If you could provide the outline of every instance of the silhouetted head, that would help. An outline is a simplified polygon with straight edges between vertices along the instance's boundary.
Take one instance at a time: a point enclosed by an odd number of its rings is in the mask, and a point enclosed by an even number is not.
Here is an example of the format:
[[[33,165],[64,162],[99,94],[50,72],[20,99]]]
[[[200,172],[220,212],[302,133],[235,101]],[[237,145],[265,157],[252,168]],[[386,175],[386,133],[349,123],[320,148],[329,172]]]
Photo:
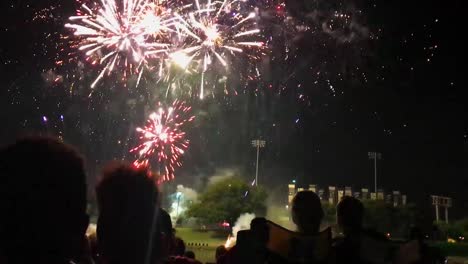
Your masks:
[[[258,241],[260,245],[265,246],[269,239],[269,229],[266,218],[260,217],[256,217],[251,221],[250,226],[250,230],[255,240]]]
[[[186,257],[190,259],[195,259],[195,253],[192,251],[186,251],[184,255]]]
[[[310,191],[301,191],[296,194],[292,201],[292,218],[297,227],[299,232],[310,235],[314,235],[319,232],[320,224],[324,215],[320,200],[320,199],[314,192]]]
[[[85,233],[89,221],[86,211],[87,202],[86,197],[87,190],[85,173],[82,159],[73,148],[55,139],[38,137],[22,139],[0,151],[0,213],[0,255],[6,258],[9,263],[60,263],[79,258],[82,253],[84,243]]]
[[[364,207],[362,203],[358,199],[349,196],[345,196],[339,203],[337,206],[337,219],[338,225],[342,228],[344,233],[347,233],[359,231],[362,229],[363,218],[364,212]]]
[[[159,208],[158,218],[157,222],[158,230],[160,237],[161,246],[159,250],[161,257],[164,258],[173,254],[174,254],[176,245],[175,236],[175,231],[172,225],[172,221],[170,216],[164,208]]]
[[[158,214],[158,190],[154,180],[146,170],[138,169],[126,164],[114,164],[107,167],[104,171],[101,179],[97,186],[96,191],[99,213],[97,228],[98,245],[104,260],[110,263],[144,263],[147,254],[151,249],[151,260],[157,258],[158,250],[159,237],[155,213]]]
[[[178,256],[184,256],[184,255],[186,248],[185,242],[180,238],[178,237],[177,236],[174,240],[174,251],[173,255]]]
[[[217,247],[215,253],[215,259],[216,261],[221,257],[227,253],[227,250],[225,246],[223,245],[221,245]]]
[[[172,221],[170,216],[168,212],[162,208],[159,208],[158,221],[158,226],[161,233],[168,237],[170,237],[174,240],[175,230],[172,225]]]

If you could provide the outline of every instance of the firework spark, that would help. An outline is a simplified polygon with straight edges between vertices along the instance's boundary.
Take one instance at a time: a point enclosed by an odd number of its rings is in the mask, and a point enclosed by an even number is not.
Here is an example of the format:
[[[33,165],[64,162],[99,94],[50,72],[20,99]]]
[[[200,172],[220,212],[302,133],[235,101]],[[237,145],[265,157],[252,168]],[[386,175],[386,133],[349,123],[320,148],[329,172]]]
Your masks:
[[[185,69],[192,60],[199,60],[199,70],[201,73],[200,99],[203,99],[204,95],[205,73],[216,59],[223,67],[227,69],[229,65],[228,60],[228,56],[243,52],[247,48],[259,48],[263,46],[263,42],[251,40],[260,33],[255,21],[256,15],[254,11],[249,9],[243,1],[235,0],[213,1],[209,0],[206,4],[202,5],[198,0],[195,0],[194,11],[189,12],[187,16],[183,18],[179,16],[181,22],[177,25],[182,30],[180,35],[184,35],[188,39],[184,43],[184,47],[175,51],[169,56],[174,64],[178,65]]]
[[[185,137],[185,133],[181,128],[188,122],[193,121],[194,117],[189,114],[192,107],[186,106],[184,102],[176,101],[169,108],[165,109],[160,104],[157,111],[150,114],[146,127],[135,129],[140,135],[141,144],[129,151],[138,154],[138,159],[134,161],[134,165],[138,167],[150,165],[150,161],[153,155],[156,155],[156,162],[162,176],[162,182],[174,179],[174,170],[182,165],[180,159],[189,145],[189,141]]]
[[[102,0],[89,7],[86,3],[82,4],[76,15],[69,18],[71,22],[64,26],[74,30],[74,34],[79,37],[79,50],[85,52],[86,59],[94,65],[101,65],[102,69],[95,80],[91,85],[92,89],[106,75],[111,73],[118,67],[124,67],[124,79],[129,73],[138,76],[137,86],[141,78],[144,69],[148,67],[148,59],[157,57],[166,53],[170,45],[168,36],[173,30],[173,26],[178,23],[170,10],[154,0]]]

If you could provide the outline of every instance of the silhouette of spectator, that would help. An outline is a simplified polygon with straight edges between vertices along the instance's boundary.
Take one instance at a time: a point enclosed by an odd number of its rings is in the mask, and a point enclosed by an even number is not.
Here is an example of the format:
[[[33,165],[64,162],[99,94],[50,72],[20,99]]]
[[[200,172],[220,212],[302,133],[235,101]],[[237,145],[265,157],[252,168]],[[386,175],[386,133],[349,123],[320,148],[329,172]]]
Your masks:
[[[160,246],[160,254],[163,259],[171,255],[175,255],[175,231],[173,227],[172,228],[172,223],[170,215],[163,208],[159,208],[158,219],[157,223],[160,236],[161,245]]]
[[[293,236],[290,240],[290,247],[288,255],[288,258],[295,262],[304,263],[321,263],[327,260],[329,257],[331,249],[331,230],[328,228],[321,232],[320,227],[324,214],[320,199],[316,193],[311,191],[301,191],[296,194],[292,201],[291,212],[293,221],[296,225],[298,230],[299,236]]]
[[[225,246],[223,245],[221,245],[217,247],[215,253],[215,260],[217,261],[223,256],[227,253],[227,250]]]
[[[362,203],[357,199],[349,196],[345,196],[339,203],[337,206],[337,221],[338,225],[342,230],[345,235],[356,233],[360,233],[362,231],[362,227],[364,214],[364,207]]]
[[[320,225],[324,215],[320,200],[320,199],[314,192],[310,191],[301,191],[296,194],[292,201],[292,220],[296,225],[299,232],[305,235],[309,235],[313,236],[318,234],[320,227]]]
[[[184,256],[190,259],[195,259],[195,253],[192,251],[186,251],[184,254]]]
[[[251,243],[249,243],[249,250],[246,252],[250,252],[248,259],[250,261],[253,263],[271,263],[273,259],[273,255],[271,253],[267,248],[267,244],[269,240],[269,227],[266,219],[262,217],[256,217],[251,221],[250,226],[250,237]],[[239,232],[238,235],[239,238]]]
[[[201,264],[200,262],[195,259],[195,255],[194,252],[190,251],[185,252],[186,247],[184,241],[180,238],[176,237],[171,241],[173,241],[172,250],[172,254],[167,259],[164,263],[169,264]],[[175,230],[171,228],[171,233],[174,234]]]
[[[0,175],[1,179],[0,188],[0,258],[3,263],[65,263],[81,261],[84,253],[85,235],[89,220],[86,210],[86,196],[87,190],[85,173],[82,159],[73,148],[55,139],[39,137],[32,137],[18,140],[13,144],[0,150]]]
[[[126,164],[114,164],[109,166],[103,171],[102,178],[97,186],[96,191],[99,213],[97,228],[98,245],[103,263],[116,264],[122,263],[123,264],[131,263],[138,264],[147,261],[153,263],[161,258],[160,239],[160,234],[157,227],[155,213],[158,213],[158,190],[154,180],[146,170],[138,169]]]
[[[173,255],[178,256],[184,256],[186,248],[185,242],[180,238],[178,237],[177,236],[174,240],[174,251]]]
[[[163,262],[166,264],[201,264],[201,262],[195,259],[195,253],[192,251],[188,251],[181,255],[173,256],[169,257],[167,261]]]
[[[225,246],[219,246],[216,251],[216,261],[220,264],[243,263],[272,263],[270,251],[266,248],[269,237],[269,228],[266,218],[258,217],[252,220],[250,224],[250,230],[242,230],[237,232],[236,244],[226,252]]]
[[[260,247],[265,247],[268,242],[269,238],[269,228],[266,219],[262,217],[256,217],[251,221],[250,226],[251,233],[254,240],[258,245]]]
[[[334,258],[337,263],[384,263],[384,262],[392,259],[392,246],[389,242],[386,236],[375,231],[363,228],[364,206],[358,199],[346,195],[339,203],[337,206],[337,222],[343,233],[344,237],[336,240],[333,246],[334,248]]]

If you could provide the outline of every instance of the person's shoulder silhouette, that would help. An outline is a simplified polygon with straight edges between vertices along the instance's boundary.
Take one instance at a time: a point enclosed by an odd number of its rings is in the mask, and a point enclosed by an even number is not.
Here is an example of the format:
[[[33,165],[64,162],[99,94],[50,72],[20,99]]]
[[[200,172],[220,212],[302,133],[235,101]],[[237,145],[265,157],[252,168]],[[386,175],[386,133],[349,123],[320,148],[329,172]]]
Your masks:
[[[386,263],[391,256],[392,249],[392,245],[384,235],[370,229],[363,229],[364,207],[361,201],[353,197],[345,196],[339,203],[337,206],[337,222],[339,227],[343,233],[343,237],[337,240],[333,245],[335,258],[337,263]]]

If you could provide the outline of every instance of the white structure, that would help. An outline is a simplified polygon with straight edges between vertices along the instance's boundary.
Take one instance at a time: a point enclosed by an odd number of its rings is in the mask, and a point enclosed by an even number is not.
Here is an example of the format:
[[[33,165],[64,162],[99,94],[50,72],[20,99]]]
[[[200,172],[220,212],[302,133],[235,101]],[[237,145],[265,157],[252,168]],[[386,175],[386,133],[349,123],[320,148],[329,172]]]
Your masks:
[[[255,184],[255,186],[258,186],[258,172],[259,156],[259,152],[260,148],[261,148],[265,147],[266,143],[266,141],[264,140],[256,139],[256,140],[251,140],[252,146],[257,148],[256,166]]]
[[[432,204],[433,204],[435,208],[436,218],[437,223],[440,219],[439,214],[439,207],[441,207],[445,208],[445,222],[448,223],[448,208],[452,206],[452,200],[450,197],[446,197],[433,195],[431,196],[432,200]]]

